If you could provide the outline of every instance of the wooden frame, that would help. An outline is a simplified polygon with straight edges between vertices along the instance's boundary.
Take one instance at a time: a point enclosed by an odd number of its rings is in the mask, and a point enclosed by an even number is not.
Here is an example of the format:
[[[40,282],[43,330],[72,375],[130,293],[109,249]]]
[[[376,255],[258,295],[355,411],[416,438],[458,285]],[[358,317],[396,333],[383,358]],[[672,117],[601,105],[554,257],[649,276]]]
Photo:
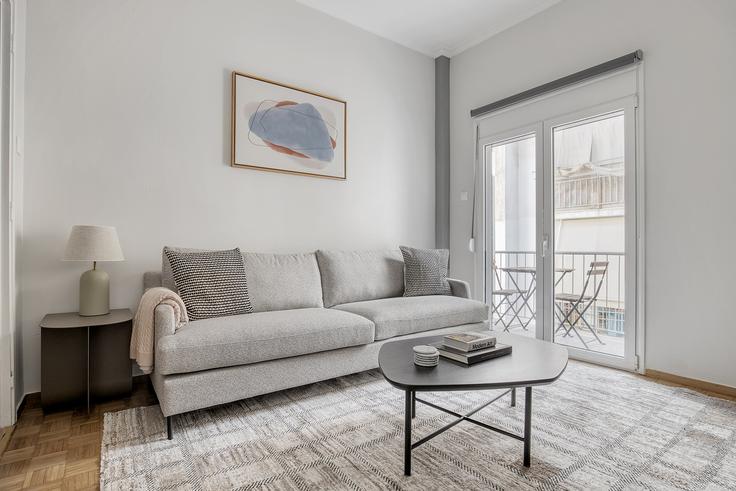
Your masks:
[[[235,167],[306,176],[319,177],[329,179],[346,180],[347,176],[347,102],[330,96],[237,71],[233,71],[231,79],[231,166]],[[271,163],[239,162],[237,157],[238,115],[238,96],[237,84],[240,76],[254,81],[275,86],[276,90],[283,89],[294,91],[295,99],[299,99],[299,93],[306,95],[309,99],[320,98],[329,101],[328,103],[337,103],[342,105],[342,118],[336,122],[342,122],[342,135],[338,135],[331,141],[336,156],[342,159],[341,175],[334,175],[291,168],[283,168]],[[286,148],[266,142],[268,146],[276,152],[286,153],[292,149]],[[283,160],[284,156],[274,153],[274,160],[279,159]],[[297,155],[296,158],[304,158],[311,161],[306,155]],[[294,157],[295,152],[291,151],[290,159],[297,161]],[[297,104],[292,101],[284,101],[293,104]],[[275,107],[284,102],[279,102]]]

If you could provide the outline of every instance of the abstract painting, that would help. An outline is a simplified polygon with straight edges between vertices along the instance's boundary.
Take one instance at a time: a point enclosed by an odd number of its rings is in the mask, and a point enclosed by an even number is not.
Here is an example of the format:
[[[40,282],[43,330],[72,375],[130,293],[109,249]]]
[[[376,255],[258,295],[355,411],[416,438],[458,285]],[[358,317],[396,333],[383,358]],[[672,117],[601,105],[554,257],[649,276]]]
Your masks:
[[[346,179],[346,102],[334,98],[238,72],[232,72],[232,137],[231,160],[232,166],[338,179]]]

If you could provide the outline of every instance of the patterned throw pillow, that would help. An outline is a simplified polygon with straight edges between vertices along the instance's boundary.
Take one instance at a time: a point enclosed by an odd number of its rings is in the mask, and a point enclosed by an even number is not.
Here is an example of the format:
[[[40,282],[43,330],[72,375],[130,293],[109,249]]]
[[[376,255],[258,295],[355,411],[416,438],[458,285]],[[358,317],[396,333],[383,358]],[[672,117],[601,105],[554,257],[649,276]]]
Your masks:
[[[449,251],[445,249],[418,249],[402,246],[400,248],[404,261],[404,296],[439,295],[451,295],[451,288],[447,280],[449,257]]]
[[[189,319],[193,320],[249,313],[253,312],[248,293],[243,259],[239,249],[201,252],[181,252],[164,247],[164,252],[170,263],[173,277],[180,296],[186,306]]]

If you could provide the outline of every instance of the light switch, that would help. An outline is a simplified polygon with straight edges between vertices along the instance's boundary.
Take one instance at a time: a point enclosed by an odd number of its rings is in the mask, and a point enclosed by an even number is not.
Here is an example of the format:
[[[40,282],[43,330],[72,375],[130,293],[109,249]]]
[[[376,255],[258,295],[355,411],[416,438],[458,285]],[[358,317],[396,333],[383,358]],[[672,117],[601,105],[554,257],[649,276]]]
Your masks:
[[[460,200],[463,201],[467,201],[468,199],[468,192],[466,191],[462,191],[460,194]]]

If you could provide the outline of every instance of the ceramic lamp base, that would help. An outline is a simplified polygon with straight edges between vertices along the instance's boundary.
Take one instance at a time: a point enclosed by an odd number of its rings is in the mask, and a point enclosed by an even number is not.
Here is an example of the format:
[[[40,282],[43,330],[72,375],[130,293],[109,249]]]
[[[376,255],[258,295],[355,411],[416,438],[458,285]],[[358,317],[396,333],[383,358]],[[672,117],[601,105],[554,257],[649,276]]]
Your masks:
[[[109,275],[101,270],[93,269],[85,272],[80,279],[79,306],[79,315],[84,316],[91,316],[104,315],[109,313]]]

